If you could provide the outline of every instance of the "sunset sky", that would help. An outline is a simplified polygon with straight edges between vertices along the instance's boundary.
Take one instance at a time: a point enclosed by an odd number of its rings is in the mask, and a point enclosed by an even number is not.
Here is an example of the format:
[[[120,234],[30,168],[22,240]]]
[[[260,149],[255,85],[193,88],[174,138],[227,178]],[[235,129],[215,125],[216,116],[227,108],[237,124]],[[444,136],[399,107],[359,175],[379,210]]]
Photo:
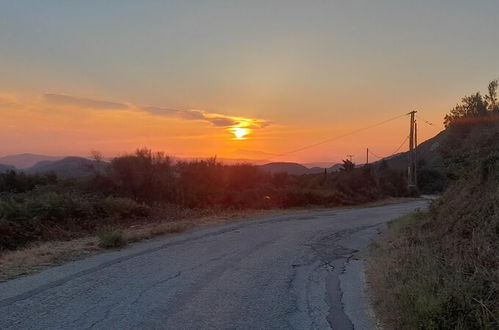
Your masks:
[[[0,155],[28,152],[52,155],[89,155],[92,150],[100,150],[107,158],[144,146],[180,157],[205,157],[267,159],[272,161],[337,162],[352,153],[355,162],[364,162],[366,146],[382,157],[391,154],[408,135],[409,117],[403,117],[381,126],[297,152],[291,151],[351,132],[416,109],[423,118],[441,127],[444,114],[463,96],[485,86],[499,75],[499,45],[497,41],[499,4],[497,0],[465,1],[461,0],[419,1],[387,0],[257,1],[138,1],[116,0],[54,1],[0,0]],[[424,140],[438,133],[438,129],[420,121],[420,139]]]

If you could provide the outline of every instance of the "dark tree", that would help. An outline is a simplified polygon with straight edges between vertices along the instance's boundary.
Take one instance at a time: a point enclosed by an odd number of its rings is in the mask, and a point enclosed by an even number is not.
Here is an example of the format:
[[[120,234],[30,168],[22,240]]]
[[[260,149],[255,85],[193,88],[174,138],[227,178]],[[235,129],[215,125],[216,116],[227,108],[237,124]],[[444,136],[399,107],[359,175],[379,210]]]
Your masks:
[[[354,170],[355,168],[355,164],[350,160],[343,160],[343,163],[341,168],[340,169],[341,171],[350,172]]]
[[[485,117],[491,114],[499,114],[499,105],[497,99],[498,80],[494,80],[488,84],[488,94],[484,96],[479,92],[477,92],[470,96],[466,96],[462,99],[460,104],[458,104],[445,116],[444,121],[445,126],[448,127],[455,123],[468,122]]]

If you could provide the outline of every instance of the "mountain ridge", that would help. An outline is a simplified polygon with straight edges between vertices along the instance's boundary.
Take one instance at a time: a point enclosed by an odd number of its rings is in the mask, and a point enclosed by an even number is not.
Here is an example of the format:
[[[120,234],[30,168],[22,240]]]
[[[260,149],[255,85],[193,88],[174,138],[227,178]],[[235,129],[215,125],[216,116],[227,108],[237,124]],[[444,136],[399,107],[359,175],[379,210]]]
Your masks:
[[[29,153],[21,153],[19,154],[15,154],[7,155],[0,157],[0,164],[8,165],[13,166],[17,169],[26,169],[31,167],[35,165],[41,161],[52,161],[59,160],[65,157],[61,156],[52,156],[39,154]]]

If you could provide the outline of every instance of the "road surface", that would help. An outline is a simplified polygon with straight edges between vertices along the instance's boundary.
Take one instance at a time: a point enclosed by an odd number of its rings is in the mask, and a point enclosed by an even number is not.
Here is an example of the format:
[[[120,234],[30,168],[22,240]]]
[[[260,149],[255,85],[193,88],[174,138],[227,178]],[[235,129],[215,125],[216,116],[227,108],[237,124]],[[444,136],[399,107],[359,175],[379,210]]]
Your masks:
[[[387,221],[427,205],[423,200],[408,203],[369,208],[338,209],[269,217],[207,227],[138,244],[123,250],[103,254],[87,259],[52,268],[38,274],[17,279],[0,284],[0,329],[328,329],[372,328],[362,289],[362,268],[355,259]]]

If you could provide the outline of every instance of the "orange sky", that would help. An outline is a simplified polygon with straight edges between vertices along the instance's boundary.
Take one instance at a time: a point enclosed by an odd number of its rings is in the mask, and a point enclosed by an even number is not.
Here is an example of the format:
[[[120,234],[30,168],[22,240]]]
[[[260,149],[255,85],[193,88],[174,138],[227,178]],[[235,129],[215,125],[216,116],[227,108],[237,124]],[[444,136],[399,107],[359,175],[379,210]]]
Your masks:
[[[305,162],[326,161],[337,161],[352,153],[359,162],[364,161],[364,149],[369,146],[376,154],[384,156],[393,152],[407,135],[409,118],[407,116],[373,128],[295,153],[291,151],[331,138],[338,137],[388,118],[388,112],[385,117],[368,116],[355,121],[348,119],[349,115],[325,117],[322,124],[309,123],[310,118],[303,118],[303,126],[294,120],[275,122],[271,119],[257,118],[211,113],[203,110],[173,109],[147,105],[136,105],[120,100],[101,100],[56,94],[32,95],[1,94],[0,107],[2,111],[0,139],[4,142],[2,149],[4,154],[24,152],[33,152],[54,155],[89,155],[91,150],[99,150],[106,156],[112,156],[145,146],[157,150],[162,150],[179,157],[210,157],[280,161],[289,160]],[[426,125],[421,127],[420,134],[422,141],[439,131]],[[238,139],[231,131],[242,127],[246,134]],[[402,114],[404,110],[394,114]]]
[[[484,1],[480,6],[460,1],[332,1],[217,1],[203,2],[173,1],[166,2],[121,0],[72,2],[49,1],[6,2],[0,14],[0,155],[29,152],[53,155],[89,155],[92,150],[98,150],[108,157],[146,147],[180,157],[210,157],[280,161],[317,162],[337,162],[351,154],[356,162],[363,163],[367,146],[379,156],[390,155],[408,134],[409,118],[404,117],[384,125],[295,153],[288,152],[415,110],[424,118],[441,127],[443,117],[463,96],[484,88],[498,74],[490,69],[499,67],[499,44],[492,42],[499,25],[496,15],[499,5],[494,1]],[[438,133],[438,129],[420,122],[418,138],[422,141]],[[234,131],[244,138],[234,139]]]

